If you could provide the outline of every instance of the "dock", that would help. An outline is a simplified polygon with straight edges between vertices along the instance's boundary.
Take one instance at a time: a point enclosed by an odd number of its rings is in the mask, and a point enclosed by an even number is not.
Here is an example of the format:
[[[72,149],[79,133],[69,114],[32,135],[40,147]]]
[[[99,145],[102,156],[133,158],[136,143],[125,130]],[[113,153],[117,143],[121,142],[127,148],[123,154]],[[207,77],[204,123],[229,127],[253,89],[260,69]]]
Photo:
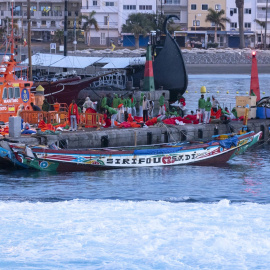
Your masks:
[[[84,128],[75,132],[66,131],[55,135],[38,134],[26,135],[22,135],[19,137],[11,137],[7,136],[6,139],[13,142],[26,144],[29,145],[49,145],[54,143],[61,148],[71,149],[96,148],[143,145],[179,142],[201,140],[211,140],[212,136],[215,135],[236,132],[241,129],[243,125],[242,121],[232,121],[227,124],[218,123],[204,124],[187,124],[180,126],[170,125],[166,125],[162,123],[146,128],[130,128],[126,129],[114,128],[102,128],[98,130],[95,128]],[[267,141],[269,138],[269,133],[270,119],[252,119],[248,121],[248,129],[256,132],[263,131],[262,141]]]

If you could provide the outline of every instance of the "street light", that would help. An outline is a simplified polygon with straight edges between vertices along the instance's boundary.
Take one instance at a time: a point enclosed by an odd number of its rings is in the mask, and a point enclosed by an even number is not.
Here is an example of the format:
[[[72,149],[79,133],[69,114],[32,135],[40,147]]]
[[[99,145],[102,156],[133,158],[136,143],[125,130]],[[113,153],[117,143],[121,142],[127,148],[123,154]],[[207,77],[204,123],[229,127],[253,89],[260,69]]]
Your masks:
[[[266,0],[266,15],[265,28],[264,43],[264,49],[266,49],[266,41],[267,27],[268,13],[268,0]]]

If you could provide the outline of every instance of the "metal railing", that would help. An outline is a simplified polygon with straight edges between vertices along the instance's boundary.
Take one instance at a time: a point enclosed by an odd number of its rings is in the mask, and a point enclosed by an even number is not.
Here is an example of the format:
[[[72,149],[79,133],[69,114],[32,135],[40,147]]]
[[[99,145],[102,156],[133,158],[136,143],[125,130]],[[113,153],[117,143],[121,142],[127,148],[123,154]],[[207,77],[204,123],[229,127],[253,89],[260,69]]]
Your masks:
[[[38,125],[42,120],[49,124],[61,124],[68,123],[69,121],[68,116],[68,112],[64,111],[51,111],[47,112],[43,111],[22,111],[20,115],[24,122],[28,123],[32,125]],[[79,114],[79,122],[76,124],[86,127],[90,128],[91,127],[98,127],[102,126],[103,122],[103,114],[93,113],[83,113]]]

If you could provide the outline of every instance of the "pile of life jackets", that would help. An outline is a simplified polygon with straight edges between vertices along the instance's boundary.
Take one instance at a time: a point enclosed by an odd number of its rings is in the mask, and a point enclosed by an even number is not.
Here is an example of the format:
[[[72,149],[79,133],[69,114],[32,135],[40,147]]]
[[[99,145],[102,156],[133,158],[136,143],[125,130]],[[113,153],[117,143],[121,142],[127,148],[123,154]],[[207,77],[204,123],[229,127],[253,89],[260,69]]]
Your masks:
[[[66,123],[60,124],[53,124],[55,125],[48,123],[50,124],[45,123],[42,119],[39,123],[38,128],[43,132],[45,132],[47,130],[54,131],[59,127],[63,128],[64,129],[68,129],[69,127],[68,123],[64,122]]]

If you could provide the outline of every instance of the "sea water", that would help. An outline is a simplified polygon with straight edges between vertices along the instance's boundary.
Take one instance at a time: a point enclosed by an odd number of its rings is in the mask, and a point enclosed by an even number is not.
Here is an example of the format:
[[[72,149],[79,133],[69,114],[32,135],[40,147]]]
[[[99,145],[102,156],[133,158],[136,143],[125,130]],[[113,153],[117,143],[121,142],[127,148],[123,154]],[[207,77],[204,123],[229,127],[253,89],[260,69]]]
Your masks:
[[[255,147],[242,155],[238,156],[221,167],[185,166],[125,169],[95,172],[65,173],[49,173],[24,170],[16,171],[0,170],[0,269],[218,269],[270,269],[270,179],[269,174],[270,146],[266,143]],[[213,85],[213,77],[199,78],[208,89]],[[189,91],[186,101],[198,99],[201,94]],[[190,78],[190,86],[200,84],[194,79]],[[226,92],[220,94],[219,98],[226,96]],[[234,78],[228,79],[236,85]]]

